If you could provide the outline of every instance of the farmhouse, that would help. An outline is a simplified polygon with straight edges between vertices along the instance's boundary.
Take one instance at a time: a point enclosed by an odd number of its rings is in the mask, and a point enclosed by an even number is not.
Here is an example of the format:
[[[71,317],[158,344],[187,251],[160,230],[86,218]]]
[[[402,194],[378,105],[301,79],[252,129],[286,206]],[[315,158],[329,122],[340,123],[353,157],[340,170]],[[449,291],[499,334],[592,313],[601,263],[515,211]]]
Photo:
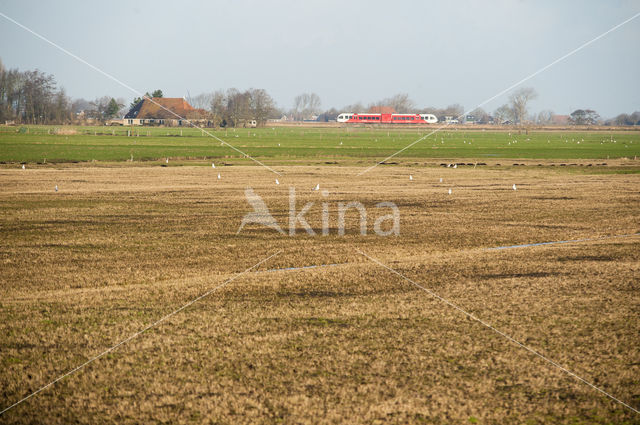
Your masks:
[[[392,107],[388,106],[373,106],[368,109],[368,113],[371,114],[397,114],[396,110]]]
[[[163,98],[157,97],[151,98],[145,97],[140,101],[124,116],[123,125],[154,125],[177,126],[188,125],[187,120],[195,124],[203,125],[207,125],[206,111],[202,109],[197,109],[192,106],[183,98]]]
[[[568,125],[569,123],[569,115],[556,115],[554,114],[551,118],[553,124],[556,125]]]

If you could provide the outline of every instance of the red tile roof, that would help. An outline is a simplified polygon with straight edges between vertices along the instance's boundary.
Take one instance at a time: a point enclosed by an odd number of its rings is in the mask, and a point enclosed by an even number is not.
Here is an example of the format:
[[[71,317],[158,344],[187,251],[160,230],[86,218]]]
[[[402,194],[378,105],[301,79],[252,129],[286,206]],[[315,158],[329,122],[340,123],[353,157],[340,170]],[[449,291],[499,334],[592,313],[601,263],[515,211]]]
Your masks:
[[[369,108],[368,113],[393,114],[397,112],[395,110],[393,107],[385,106],[373,106]]]
[[[175,119],[192,117],[194,114],[199,115],[206,111],[194,108],[184,98],[161,98],[155,97],[151,99],[145,98],[130,110],[125,116],[125,118],[152,119]]]

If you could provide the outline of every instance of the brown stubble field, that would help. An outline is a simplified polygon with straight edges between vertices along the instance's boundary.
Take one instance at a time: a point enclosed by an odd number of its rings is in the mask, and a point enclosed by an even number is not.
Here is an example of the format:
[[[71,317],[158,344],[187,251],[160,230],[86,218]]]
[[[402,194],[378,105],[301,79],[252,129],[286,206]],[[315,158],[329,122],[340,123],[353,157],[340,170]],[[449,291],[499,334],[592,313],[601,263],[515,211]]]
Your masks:
[[[495,251],[487,247],[640,233],[640,180],[637,174],[593,174],[549,167],[460,168],[381,166],[358,178],[358,167],[286,166],[277,187],[272,173],[258,167],[92,167],[88,165],[20,170],[0,169],[0,259],[2,267],[0,294],[0,410],[10,405],[208,291],[227,282],[209,295],[0,416],[0,423],[590,423],[640,423],[640,416],[360,254],[366,253],[635,408],[640,408],[640,235]],[[307,202],[316,202],[305,217],[319,234],[321,225],[321,202],[329,202],[331,230],[329,236],[285,235],[251,224],[235,235],[243,216],[251,210],[243,194],[248,186],[262,197],[281,226],[287,230],[289,186],[296,186],[298,211]],[[374,207],[380,201],[393,201],[400,209],[401,225],[399,237],[379,237],[372,232],[375,218],[388,212]],[[361,201],[369,212],[368,235],[360,236],[355,211],[349,212],[346,236],[337,235],[337,203]],[[330,193],[326,198],[310,189],[318,183]],[[325,264],[332,266],[294,270],[269,270]],[[277,252],[269,261],[239,276],[243,271]]]

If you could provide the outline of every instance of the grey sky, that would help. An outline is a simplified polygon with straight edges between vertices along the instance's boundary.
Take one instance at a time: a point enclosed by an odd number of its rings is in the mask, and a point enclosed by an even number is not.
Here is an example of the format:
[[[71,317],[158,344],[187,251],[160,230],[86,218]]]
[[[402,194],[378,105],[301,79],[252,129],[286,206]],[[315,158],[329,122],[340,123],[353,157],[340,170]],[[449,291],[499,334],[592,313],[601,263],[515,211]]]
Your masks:
[[[267,89],[281,107],[289,108],[296,94],[315,91],[321,98],[323,108],[342,106],[360,101],[365,104],[405,91],[421,107],[459,103],[468,109],[640,11],[640,1],[467,1],[445,2],[409,1],[244,1],[116,1],[112,2],[4,0],[0,2],[0,11],[142,92],[161,88],[166,96],[177,97],[233,87],[244,89],[251,87]],[[640,109],[640,17],[524,84],[535,88],[539,95],[531,110],[549,109],[565,115],[577,108],[595,108],[604,118]],[[132,99],[134,94],[0,17],[0,57],[6,66],[24,70],[36,68],[53,74],[70,96],[91,99],[105,95]],[[507,100],[507,93],[484,107],[491,112]]]

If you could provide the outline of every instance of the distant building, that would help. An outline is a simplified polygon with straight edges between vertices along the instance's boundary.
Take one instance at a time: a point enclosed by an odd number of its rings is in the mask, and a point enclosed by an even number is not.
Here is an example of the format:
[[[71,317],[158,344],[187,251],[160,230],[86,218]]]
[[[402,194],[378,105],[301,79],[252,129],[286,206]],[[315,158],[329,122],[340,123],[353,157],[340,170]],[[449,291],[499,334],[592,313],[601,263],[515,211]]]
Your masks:
[[[267,122],[273,123],[289,121],[293,121],[293,118],[286,115],[282,115],[281,118],[273,119],[268,119]]]
[[[138,103],[124,116],[123,125],[154,125],[181,126],[187,124],[186,120],[199,124],[207,124],[206,111],[202,109],[197,109],[192,106],[183,98],[164,98],[155,97],[151,99],[146,97]]]
[[[570,116],[568,115],[552,115],[551,120],[552,124],[557,125],[568,125]]]
[[[459,122],[460,121],[452,116],[445,116],[444,118],[444,122],[448,124],[458,124]]]
[[[371,106],[367,112],[367,113],[372,114],[395,114],[396,112],[394,108],[393,107],[385,106]]]

